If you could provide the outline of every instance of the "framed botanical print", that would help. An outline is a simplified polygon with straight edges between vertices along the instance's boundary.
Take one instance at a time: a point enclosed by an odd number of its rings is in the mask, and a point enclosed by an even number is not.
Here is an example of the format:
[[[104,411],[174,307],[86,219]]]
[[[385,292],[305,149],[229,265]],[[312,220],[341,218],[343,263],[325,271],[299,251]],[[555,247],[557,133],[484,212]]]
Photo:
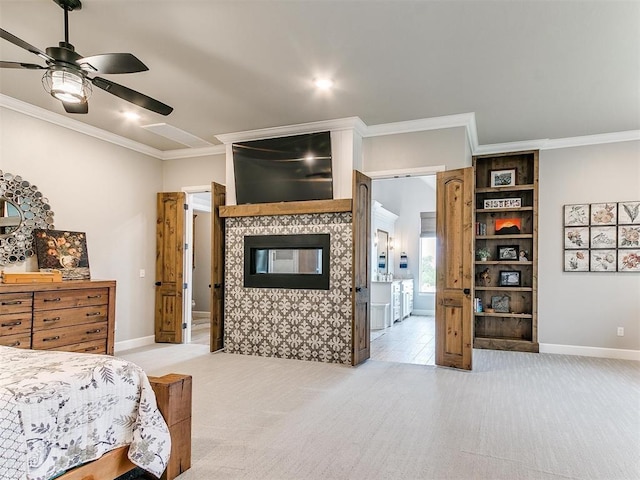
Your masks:
[[[564,227],[564,249],[583,249],[589,247],[589,227]]]
[[[635,226],[633,225],[626,225],[628,226],[618,225],[618,248],[640,248],[640,225]]]
[[[616,248],[616,226],[610,226],[608,227],[590,227],[590,248]]]
[[[564,226],[589,226],[589,204],[575,204],[573,205],[564,205]]]
[[[618,203],[618,224],[622,225],[631,224],[640,224],[640,201],[633,202],[622,202]]]
[[[617,218],[617,203],[597,203],[595,204],[591,204],[590,213],[590,223],[592,226],[607,225],[615,225]]]
[[[589,272],[589,250],[583,249],[585,250],[564,250],[564,272]]]
[[[591,250],[590,267],[590,271],[595,272],[616,272],[616,249],[606,249],[604,250]]]
[[[640,272],[640,249],[633,250],[618,250],[618,272]]]

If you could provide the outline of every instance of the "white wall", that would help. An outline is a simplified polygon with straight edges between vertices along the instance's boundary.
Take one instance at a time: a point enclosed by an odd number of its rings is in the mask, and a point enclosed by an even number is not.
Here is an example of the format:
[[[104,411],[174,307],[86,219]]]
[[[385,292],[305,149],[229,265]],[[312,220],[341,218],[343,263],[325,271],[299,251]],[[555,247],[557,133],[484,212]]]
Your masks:
[[[446,165],[447,170],[471,166],[471,156],[468,148],[465,128],[458,127],[445,129],[411,133],[387,135],[365,138],[363,142],[363,172],[370,172]]]
[[[212,155],[200,157],[166,160],[162,162],[163,188],[163,192],[181,192],[183,187],[200,186],[207,186],[214,182],[225,185],[225,153],[217,155]]]
[[[195,311],[210,311],[210,290],[209,285],[211,282],[211,212],[195,211],[194,214],[197,215],[195,222],[194,240],[195,250],[195,258],[193,272],[193,287],[192,298],[196,301]]]
[[[539,343],[547,344],[640,350],[640,273],[563,273],[563,204],[629,201],[640,200],[640,141],[618,143],[543,151],[540,155],[539,220]],[[616,330],[619,325],[625,328],[625,337],[617,337]]]
[[[156,193],[162,190],[162,169],[160,160],[0,107],[0,169],[21,176],[36,186],[49,200],[53,211],[55,228],[86,232],[91,276],[95,279],[113,279],[117,281],[116,298],[116,341],[154,335],[154,297]],[[30,261],[6,269],[25,271],[38,270],[33,256]],[[146,277],[141,279],[138,272],[145,269]]]
[[[433,294],[419,294],[418,289],[420,250],[419,242],[421,225],[420,212],[436,211],[436,198],[434,189],[419,177],[410,177],[408,178],[398,178],[374,180],[372,186],[372,198],[378,201],[386,208],[399,216],[395,224],[395,239],[397,246],[393,256],[394,266],[394,278],[414,278],[414,310],[433,312],[435,308],[435,299]],[[400,252],[406,252],[408,259],[408,269],[399,269]]]

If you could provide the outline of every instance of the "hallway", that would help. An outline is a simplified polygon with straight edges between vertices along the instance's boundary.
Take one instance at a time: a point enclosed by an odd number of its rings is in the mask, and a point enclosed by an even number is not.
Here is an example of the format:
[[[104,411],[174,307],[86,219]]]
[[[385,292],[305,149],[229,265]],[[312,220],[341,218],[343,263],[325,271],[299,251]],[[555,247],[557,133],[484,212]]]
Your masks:
[[[424,316],[412,315],[401,322],[395,322],[393,326],[380,330],[371,330],[371,359],[381,361],[395,362],[426,365],[435,365],[435,318],[431,316]]]

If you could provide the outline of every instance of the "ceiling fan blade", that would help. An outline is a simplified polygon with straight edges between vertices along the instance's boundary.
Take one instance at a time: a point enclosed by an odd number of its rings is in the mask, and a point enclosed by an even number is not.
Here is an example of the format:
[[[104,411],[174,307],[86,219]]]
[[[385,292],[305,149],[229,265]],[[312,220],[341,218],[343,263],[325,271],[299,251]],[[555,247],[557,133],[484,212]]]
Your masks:
[[[88,114],[88,102],[80,103],[74,103],[62,102],[65,110],[67,113],[80,114]]]
[[[0,37],[34,54],[39,56],[45,60],[53,62],[54,60],[53,58],[41,50],[10,33],[5,30],[0,28]]]
[[[165,116],[170,114],[173,110],[173,108],[159,101],[133,90],[100,77],[97,77],[90,79],[95,86],[105,91],[132,103]]]
[[[36,64],[18,62],[14,62],[0,61],[0,68],[14,68],[19,69],[17,68],[26,69],[45,69],[48,67],[44,67]]]
[[[104,74],[113,74],[134,73],[148,70],[147,66],[131,53],[106,53],[82,58],[76,61],[83,69],[98,72]]]

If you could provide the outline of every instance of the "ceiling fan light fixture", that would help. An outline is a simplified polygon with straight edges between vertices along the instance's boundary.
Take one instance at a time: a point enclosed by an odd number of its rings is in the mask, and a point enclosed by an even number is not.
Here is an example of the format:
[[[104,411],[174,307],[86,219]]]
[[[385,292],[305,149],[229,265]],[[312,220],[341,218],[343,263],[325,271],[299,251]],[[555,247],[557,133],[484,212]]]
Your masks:
[[[42,81],[44,88],[48,92],[54,97],[63,102],[72,104],[85,103],[91,94],[92,90],[91,85],[87,79],[82,75],[72,70],[61,67],[51,67],[43,76]]]

